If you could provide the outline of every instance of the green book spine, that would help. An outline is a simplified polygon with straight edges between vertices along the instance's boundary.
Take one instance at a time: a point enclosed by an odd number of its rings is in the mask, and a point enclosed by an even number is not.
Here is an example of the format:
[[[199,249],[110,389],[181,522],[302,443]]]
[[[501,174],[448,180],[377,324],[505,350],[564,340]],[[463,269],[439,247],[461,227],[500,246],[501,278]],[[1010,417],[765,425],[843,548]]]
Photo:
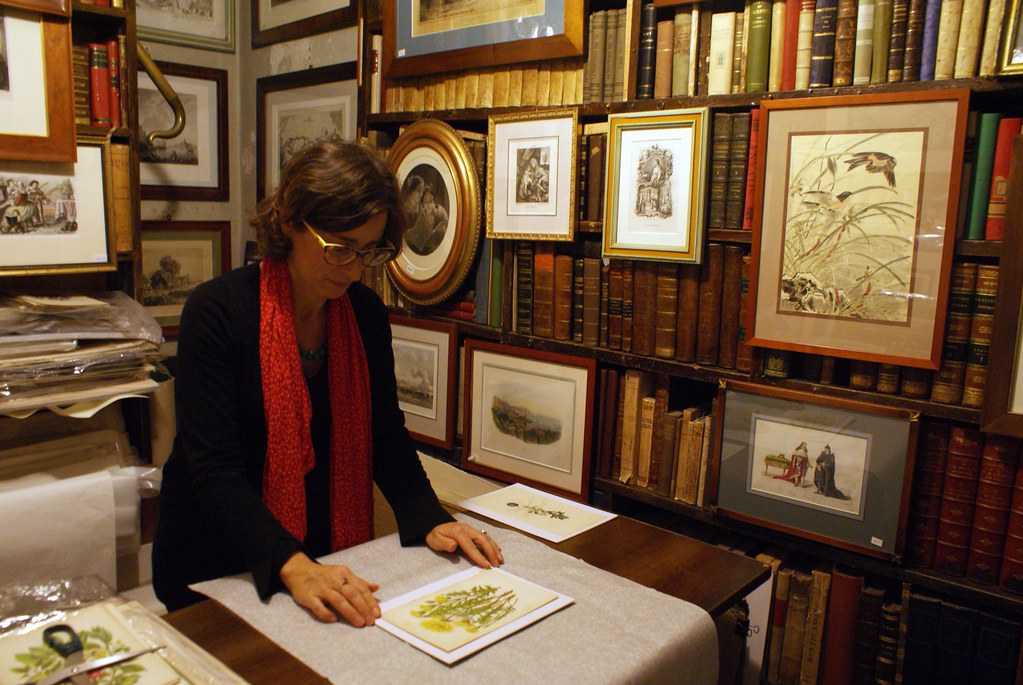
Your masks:
[[[746,73],[746,92],[752,93],[766,91],[768,86],[770,51],[772,8],[770,0],[754,0],[750,5],[750,24],[748,30],[748,39]]]
[[[970,203],[965,237],[969,240],[984,240],[994,158],[994,151],[1001,114],[988,112],[980,114],[974,163],[974,176],[970,196]]]
[[[888,83],[888,61],[890,37],[892,25],[893,0],[875,0],[873,22],[873,31],[871,73],[870,84]]]

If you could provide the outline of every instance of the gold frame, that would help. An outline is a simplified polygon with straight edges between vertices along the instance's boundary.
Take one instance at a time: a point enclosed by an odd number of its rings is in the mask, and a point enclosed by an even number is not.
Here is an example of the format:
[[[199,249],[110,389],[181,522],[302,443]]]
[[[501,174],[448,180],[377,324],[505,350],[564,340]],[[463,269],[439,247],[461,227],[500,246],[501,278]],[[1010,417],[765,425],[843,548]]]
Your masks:
[[[1003,30],[999,52],[998,74],[1013,75],[1023,74],[1023,60],[1016,62],[1012,62],[1012,52],[1017,45],[1023,50],[1023,25],[1021,25],[1021,14],[1023,14],[1023,2],[1019,0],[1012,0],[1006,10],[1006,15],[1003,19]]]
[[[404,241],[400,252],[395,259],[387,263],[387,272],[394,286],[411,302],[421,305],[433,305],[446,299],[457,291],[470,272],[480,239],[481,209],[480,184],[475,162],[459,134],[450,125],[437,120],[425,119],[413,123],[399,136],[391,150],[388,165],[403,186],[412,169],[429,166],[451,183],[447,200],[449,211],[445,233],[454,232],[452,240],[445,237],[441,244],[427,255],[419,255]],[[432,257],[436,251],[443,251],[439,264],[437,257]],[[418,160],[423,160],[414,167],[404,168]]]

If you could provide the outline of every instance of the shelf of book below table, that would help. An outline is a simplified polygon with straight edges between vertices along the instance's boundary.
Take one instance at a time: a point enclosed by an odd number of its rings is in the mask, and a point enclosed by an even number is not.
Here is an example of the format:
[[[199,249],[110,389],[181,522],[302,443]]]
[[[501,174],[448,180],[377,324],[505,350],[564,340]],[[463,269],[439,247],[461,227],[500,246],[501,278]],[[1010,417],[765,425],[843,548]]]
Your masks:
[[[726,530],[764,543],[798,551],[808,557],[827,561],[900,583],[909,582],[914,588],[955,597],[959,600],[997,611],[1017,614],[1023,611],[1023,595],[1013,593],[999,587],[941,573],[928,569],[910,568],[753,525],[720,516],[712,509],[689,505],[680,501],[658,495],[651,490],[599,477],[594,479],[594,489],[610,496],[610,502],[605,502],[604,508],[658,525],[664,525],[690,536],[705,539]],[[682,517],[677,523],[665,518],[665,514]]]

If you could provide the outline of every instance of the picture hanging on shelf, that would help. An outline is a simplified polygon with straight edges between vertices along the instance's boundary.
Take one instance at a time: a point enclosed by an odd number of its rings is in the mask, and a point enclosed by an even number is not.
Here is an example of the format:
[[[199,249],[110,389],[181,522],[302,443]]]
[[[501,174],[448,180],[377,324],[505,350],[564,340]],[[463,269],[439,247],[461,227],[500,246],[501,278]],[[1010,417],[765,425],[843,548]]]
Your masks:
[[[892,560],[902,555],[918,425],[915,412],[759,384],[728,381],[719,392],[716,410],[718,475],[711,494],[720,514],[826,544]]]
[[[252,47],[255,48],[338,29],[355,23],[357,18],[356,8],[351,0],[251,0],[252,24]]]
[[[578,111],[573,108],[490,117],[487,151],[487,191],[486,195],[487,237],[570,241],[574,239],[576,223],[576,202],[578,126]]]
[[[135,7],[139,38],[167,44],[232,53],[235,49],[235,0],[211,0],[189,3],[179,2],[169,3],[162,0],[137,0]]]
[[[457,131],[443,122],[424,118],[409,125],[394,143],[387,162],[400,184],[409,224],[398,256],[387,264],[388,276],[399,292],[411,302],[422,305],[436,304],[452,296],[466,279],[472,268],[480,240],[481,206],[479,177],[473,156]]]
[[[1006,13],[1003,22],[1003,30],[999,66],[999,73],[1006,75],[1023,73],[1023,2],[1019,0],[1007,0],[1005,8]]]
[[[708,108],[697,108],[659,112],[610,115],[608,125],[606,182],[602,253],[606,257],[700,263],[704,238],[704,180],[707,168]]]
[[[457,330],[456,324],[404,317],[392,314],[390,318],[395,372],[399,404],[405,415],[405,425],[414,439],[449,450],[454,448]]]
[[[226,201],[229,197],[227,74],[225,70],[162,62],[157,62],[158,66],[178,96],[185,110],[185,128],[179,136],[170,140],[158,138],[150,145],[145,138],[153,131],[170,129],[174,122],[174,112],[146,73],[138,73],[138,106],[141,195],[143,199],[164,199]]]
[[[932,369],[939,365],[953,252],[969,90],[956,89],[925,92],[876,94],[761,102],[760,147],[751,258],[749,338],[752,345]]]

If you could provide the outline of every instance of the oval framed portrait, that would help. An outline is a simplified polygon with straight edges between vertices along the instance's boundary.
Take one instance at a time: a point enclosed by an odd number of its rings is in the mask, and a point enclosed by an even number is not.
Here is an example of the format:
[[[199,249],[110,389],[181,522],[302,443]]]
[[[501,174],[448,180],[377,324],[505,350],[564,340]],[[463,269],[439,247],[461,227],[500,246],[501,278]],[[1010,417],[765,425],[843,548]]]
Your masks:
[[[457,291],[470,272],[478,244],[481,224],[481,205],[479,181],[475,162],[464,141],[452,127],[438,120],[420,120],[410,125],[397,139],[390,153],[389,165],[399,181],[409,224],[398,256],[387,265],[387,272],[395,287],[411,302],[422,305],[431,305],[445,300]]]

